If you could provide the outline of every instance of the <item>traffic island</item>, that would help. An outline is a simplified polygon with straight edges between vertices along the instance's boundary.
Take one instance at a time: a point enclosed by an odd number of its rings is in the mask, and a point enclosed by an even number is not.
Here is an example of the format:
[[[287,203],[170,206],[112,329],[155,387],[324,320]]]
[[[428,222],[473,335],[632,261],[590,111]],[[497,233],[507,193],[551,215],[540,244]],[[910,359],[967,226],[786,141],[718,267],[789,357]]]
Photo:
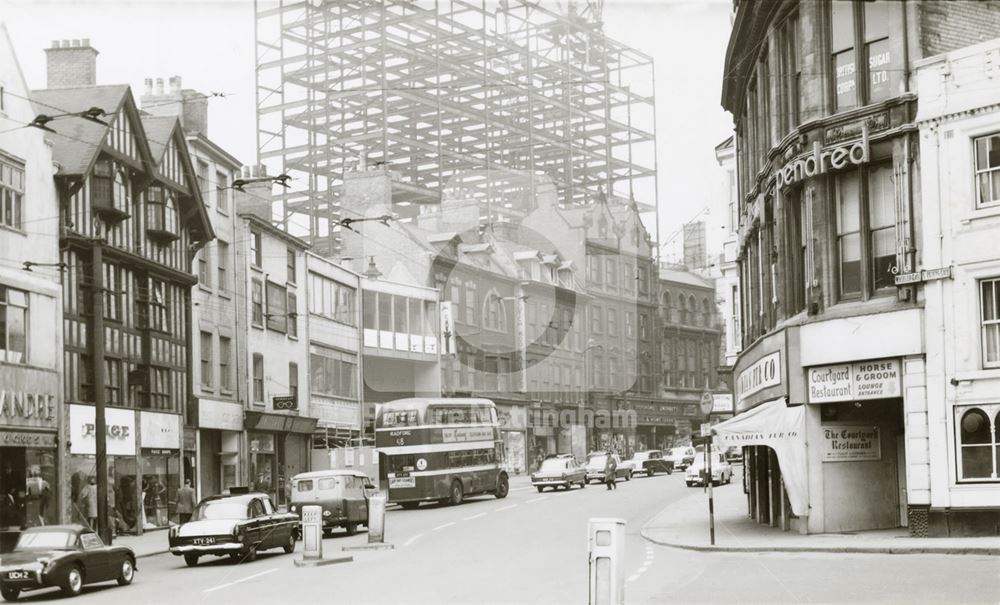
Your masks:
[[[353,556],[344,556],[325,558],[301,558],[293,560],[296,567],[314,567],[330,565],[334,564],[352,562],[353,560]]]

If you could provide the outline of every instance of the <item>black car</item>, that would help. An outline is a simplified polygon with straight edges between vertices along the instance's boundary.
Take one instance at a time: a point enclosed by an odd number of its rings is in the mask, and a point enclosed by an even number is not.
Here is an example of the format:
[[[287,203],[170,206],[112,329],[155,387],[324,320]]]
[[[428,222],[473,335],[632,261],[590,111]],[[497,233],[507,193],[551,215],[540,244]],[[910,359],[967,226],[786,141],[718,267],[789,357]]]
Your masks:
[[[16,600],[21,592],[58,586],[67,596],[75,596],[81,592],[83,585],[115,580],[121,585],[131,584],[136,570],[135,555],[131,548],[123,546],[107,546],[91,529],[78,525],[60,525],[29,528],[22,532],[13,552],[2,556],[0,560],[0,594],[7,601]]]
[[[171,528],[169,534],[170,553],[183,557],[188,566],[195,566],[202,555],[228,556],[234,561],[253,561],[258,551],[281,547],[287,554],[294,551],[299,529],[299,519],[294,513],[277,513],[267,493],[249,493],[229,496],[213,496],[203,499],[195,509],[189,522]]]
[[[648,477],[660,473],[671,474],[674,469],[674,462],[664,458],[661,450],[647,450],[643,451],[635,452],[631,461],[634,466],[633,473],[641,473]]]

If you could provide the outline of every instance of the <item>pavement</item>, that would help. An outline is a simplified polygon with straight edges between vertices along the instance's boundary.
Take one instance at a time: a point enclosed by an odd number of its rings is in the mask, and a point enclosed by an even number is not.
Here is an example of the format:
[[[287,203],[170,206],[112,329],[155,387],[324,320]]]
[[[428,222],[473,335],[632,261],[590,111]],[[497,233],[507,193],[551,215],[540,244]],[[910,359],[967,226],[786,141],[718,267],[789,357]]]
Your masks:
[[[798,533],[760,524],[749,518],[746,497],[741,488],[741,474],[735,472],[732,485],[714,489],[715,531],[715,546],[710,544],[708,496],[703,487],[690,488],[690,494],[672,502],[642,527],[641,533],[644,538],[659,545],[702,551],[731,552],[805,552],[902,554],[967,554],[1000,556],[1000,537],[943,538],[923,538],[911,537],[906,528],[858,532],[802,535]]]

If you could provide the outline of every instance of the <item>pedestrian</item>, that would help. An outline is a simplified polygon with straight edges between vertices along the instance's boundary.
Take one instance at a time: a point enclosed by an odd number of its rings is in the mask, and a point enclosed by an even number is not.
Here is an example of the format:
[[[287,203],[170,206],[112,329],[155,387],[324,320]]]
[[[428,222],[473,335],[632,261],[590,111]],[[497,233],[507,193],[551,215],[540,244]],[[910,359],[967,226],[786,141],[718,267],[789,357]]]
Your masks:
[[[616,481],[616,473],[617,465],[611,450],[609,449],[606,453],[606,458],[604,472],[604,477],[607,489],[610,490],[617,488]]]
[[[184,486],[177,491],[177,501],[176,508],[178,515],[180,524],[188,523],[191,517],[196,504],[195,491],[191,485],[191,479],[184,479]]]
[[[98,495],[96,483],[96,477],[92,475],[88,477],[88,483],[82,489],[79,496],[78,506],[88,525],[91,529],[96,531],[98,510]]]

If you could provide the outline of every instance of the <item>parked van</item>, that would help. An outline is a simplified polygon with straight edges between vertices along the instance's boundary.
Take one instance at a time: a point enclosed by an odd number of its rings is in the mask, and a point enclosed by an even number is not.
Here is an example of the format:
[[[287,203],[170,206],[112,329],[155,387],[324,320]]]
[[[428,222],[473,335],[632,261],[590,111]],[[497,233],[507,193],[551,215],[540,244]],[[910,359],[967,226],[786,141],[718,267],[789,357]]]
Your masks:
[[[322,515],[324,536],[336,527],[343,527],[348,535],[354,535],[359,525],[366,525],[368,518],[368,499],[376,489],[371,479],[362,472],[347,470],[324,470],[297,474],[292,479],[291,502],[290,511],[302,518],[302,507],[312,505],[321,506],[323,510]]]

